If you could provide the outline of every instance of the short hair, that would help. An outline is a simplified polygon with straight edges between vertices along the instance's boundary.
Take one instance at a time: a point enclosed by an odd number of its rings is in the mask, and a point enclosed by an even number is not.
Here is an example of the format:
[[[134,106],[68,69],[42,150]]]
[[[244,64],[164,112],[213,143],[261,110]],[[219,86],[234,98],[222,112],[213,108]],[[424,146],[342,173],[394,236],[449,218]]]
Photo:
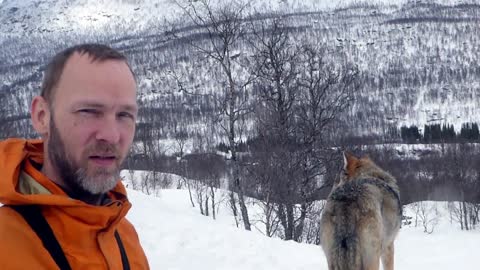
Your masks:
[[[125,61],[133,75],[135,78],[135,75],[129,64],[125,55],[114,49],[106,45],[100,44],[89,43],[85,44],[82,44],[70,47],[56,54],[49,63],[46,68],[41,88],[41,96],[51,105],[53,101],[55,89],[60,79],[67,61],[74,53],[87,54],[92,58],[92,62],[98,61],[101,62],[108,60],[118,60]]]

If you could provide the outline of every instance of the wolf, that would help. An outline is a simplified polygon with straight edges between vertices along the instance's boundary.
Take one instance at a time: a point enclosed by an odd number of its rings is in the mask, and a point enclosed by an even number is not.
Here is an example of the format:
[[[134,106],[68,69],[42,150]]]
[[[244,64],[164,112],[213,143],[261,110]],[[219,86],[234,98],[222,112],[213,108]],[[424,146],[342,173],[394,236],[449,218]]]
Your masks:
[[[350,153],[343,153],[344,165],[342,174],[334,184],[331,192],[327,198],[327,202],[320,221],[320,243],[326,256],[329,270],[378,270],[381,259],[384,270],[394,270],[394,240],[400,228],[402,212],[399,190],[396,180],[392,175],[378,167],[369,157],[358,158]]]

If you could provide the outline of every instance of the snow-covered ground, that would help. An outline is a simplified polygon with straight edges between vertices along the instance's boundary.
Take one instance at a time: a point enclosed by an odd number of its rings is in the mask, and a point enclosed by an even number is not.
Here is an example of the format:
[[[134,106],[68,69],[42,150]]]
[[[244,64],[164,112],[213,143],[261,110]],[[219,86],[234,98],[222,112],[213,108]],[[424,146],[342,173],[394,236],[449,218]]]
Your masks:
[[[272,239],[255,232],[248,232],[201,215],[189,205],[188,194],[182,190],[172,190],[164,191],[159,198],[150,197],[135,191],[129,190],[130,197],[134,205],[129,214],[129,218],[136,227],[150,263],[151,269],[162,269],[169,270],[192,269],[200,270],[207,269],[279,269],[319,269],[318,266],[325,265],[325,260],[319,247],[311,245],[302,245],[292,242],[285,242],[279,239]]]
[[[155,198],[133,190],[128,191],[133,207],[127,216],[136,227],[148,258],[152,269],[177,270],[210,270],[215,269],[270,270],[316,270],[327,269],[326,260],[320,246],[304,244],[266,237],[257,231],[247,232],[234,226],[233,218],[228,218],[228,211],[219,212],[220,217],[214,220],[210,217],[200,215],[198,209],[193,208],[189,202],[187,190],[161,190]],[[404,226],[397,237],[395,259],[396,269],[474,270],[478,268],[477,256],[480,250],[480,230],[468,231],[461,231],[458,225],[450,222],[445,202],[427,202],[428,207],[436,206],[438,211],[437,225],[429,225],[429,229],[434,228],[433,233],[429,234],[423,232],[423,226]],[[414,217],[412,206],[406,206],[407,215]],[[430,215],[430,219],[436,216]]]

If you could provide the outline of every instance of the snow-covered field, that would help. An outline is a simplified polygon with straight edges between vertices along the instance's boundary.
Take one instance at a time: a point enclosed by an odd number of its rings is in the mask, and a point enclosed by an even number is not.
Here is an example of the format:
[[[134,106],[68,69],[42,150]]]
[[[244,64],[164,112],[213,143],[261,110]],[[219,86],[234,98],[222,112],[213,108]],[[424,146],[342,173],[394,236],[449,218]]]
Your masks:
[[[234,227],[232,218],[227,218],[228,211],[220,212],[217,220],[200,215],[198,209],[193,208],[189,202],[187,190],[160,190],[156,197],[146,195],[137,191],[129,190],[129,196],[134,206],[127,216],[136,227],[148,258],[152,269],[175,270],[189,269],[204,270],[220,269],[265,270],[314,270],[327,269],[326,260],[320,246],[301,244],[291,241],[287,242],[279,239],[265,237],[259,232],[249,232]],[[423,226],[404,226],[397,237],[395,259],[396,269],[474,270],[479,269],[477,257],[480,251],[480,230],[468,231],[461,231],[458,225],[450,222],[445,202],[429,203],[428,206],[436,206],[438,210],[438,219],[432,234],[423,233]],[[412,206],[406,206],[407,215],[414,216]]]

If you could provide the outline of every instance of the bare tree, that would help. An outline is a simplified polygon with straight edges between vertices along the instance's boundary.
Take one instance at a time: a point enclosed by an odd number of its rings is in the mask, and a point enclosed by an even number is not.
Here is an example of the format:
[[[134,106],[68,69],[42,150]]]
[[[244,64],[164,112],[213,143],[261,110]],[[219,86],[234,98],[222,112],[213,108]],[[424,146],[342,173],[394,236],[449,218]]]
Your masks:
[[[193,188],[195,192],[195,197],[201,214],[206,216],[210,215],[208,213],[208,206],[209,208],[208,201],[208,191],[206,185],[199,181],[194,180],[192,184]]]
[[[178,152],[177,161],[179,166],[179,170],[181,175],[181,180],[182,184],[186,186],[189,193],[189,197],[192,207],[195,207],[195,204],[193,200],[192,193],[192,185],[191,180],[187,176],[189,175],[188,166],[188,162],[184,158],[185,152],[185,148],[188,137],[188,134],[183,127],[178,131],[175,127],[175,132],[174,137],[177,147]]]
[[[336,66],[333,62],[325,60],[327,55],[323,48],[306,44],[301,47],[300,56],[300,68],[299,93],[299,104],[295,107],[296,125],[300,156],[299,162],[302,169],[299,186],[300,200],[301,204],[299,221],[295,230],[295,240],[302,236],[305,219],[319,190],[327,186],[323,180],[327,173],[327,168],[331,167],[331,163],[337,161],[336,152],[331,150],[328,139],[328,128],[339,115],[354,102],[354,91],[360,87],[357,80],[358,70],[352,66]]]
[[[279,228],[279,223],[280,221],[276,213],[276,210],[278,206],[274,199],[275,197],[274,190],[271,185],[275,185],[275,179],[277,176],[276,172],[278,172],[276,166],[265,166],[266,164],[270,164],[270,153],[266,151],[259,151],[255,153],[255,161],[246,165],[246,178],[250,180],[249,184],[253,187],[249,187],[254,197],[259,198],[258,203],[262,209],[262,216],[255,222],[260,222],[265,226],[265,230],[259,230],[262,232],[264,231],[266,236],[271,237],[277,235]]]
[[[459,223],[461,227],[461,230],[464,230],[465,226],[465,224],[464,222],[466,219],[464,215],[464,209],[463,211],[464,204],[461,202],[449,202],[448,205],[448,207],[450,215],[450,220],[451,222],[455,221]]]
[[[303,238],[301,242],[302,242],[319,245],[320,243],[320,237],[319,239],[320,233],[320,222],[319,222],[321,215],[326,203],[326,201],[322,200],[324,201],[316,201],[312,206],[312,208],[307,219],[306,220],[306,227],[302,236]]]
[[[293,184],[298,168],[295,157],[294,120],[294,106],[298,96],[299,56],[298,47],[290,41],[289,36],[281,19],[275,18],[268,22],[252,23],[252,31],[256,38],[252,43],[255,48],[255,59],[257,78],[255,85],[255,89],[260,99],[257,106],[257,127],[259,135],[260,147],[256,150],[262,153],[269,153],[257,161],[261,163],[259,168],[270,167],[271,176],[261,178],[267,182],[260,182],[263,186],[262,190],[278,204],[275,208],[277,216],[283,228],[285,240],[294,239],[294,220],[295,192]]]
[[[248,5],[235,2],[213,7],[209,0],[199,0],[197,1],[185,1],[177,3],[191,23],[198,28],[200,32],[206,36],[206,42],[192,42],[191,46],[202,56],[220,67],[217,87],[222,90],[222,95],[213,95],[218,106],[219,112],[218,122],[228,139],[229,150],[231,155],[232,168],[231,204],[235,207],[236,201],[233,192],[237,193],[241,216],[246,230],[251,229],[247,208],[245,204],[244,193],[240,176],[240,169],[237,145],[240,139],[238,135],[239,123],[251,112],[248,100],[245,93],[252,81],[252,77],[242,75],[243,68],[239,51],[240,43],[245,34],[245,10]]]
[[[271,189],[272,198],[277,203],[276,212],[282,226],[285,239],[299,241],[303,235],[306,219],[318,192],[322,187],[322,177],[325,176],[328,163],[334,160],[334,153],[325,140],[330,123],[353,102],[353,92],[358,86],[356,82],[357,69],[346,67],[339,67],[324,60],[325,53],[319,48],[306,44],[298,45],[291,39],[286,20],[280,16],[265,21],[251,24],[255,38],[252,44],[255,48],[256,77],[255,88],[260,99],[257,105],[257,126],[260,142],[257,152],[269,154],[257,160],[263,164],[258,167],[268,166],[272,168],[273,177],[261,177],[267,181],[262,183],[264,193],[266,188]]]
[[[176,144],[176,148],[178,152],[178,159],[182,159],[185,153],[185,150],[188,138],[188,132],[185,131],[185,129],[175,130],[174,139]]]
[[[188,172],[188,168],[187,161],[182,159],[181,161],[180,159],[181,173],[181,178],[184,185],[186,186],[189,193],[189,199],[192,206],[193,207],[195,207],[195,204],[193,200],[192,191],[192,184],[191,180],[187,178]]]
[[[159,126],[161,124],[154,120],[154,115],[148,112],[142,114],[141,118],[142,124],[137,128],[135,141],[137,143],[134,145],[136,154],[141,157],[142,168],[147,168],[151,172],[145,175],[140,185],[143,190],[149,194],[154,194],[166,183],[162,183],[165,179],[161,172],[164,161],[165,152],[167,149],[161,144],[162,135]]]
[[[459,189],[459,193],[458,202],[450,202],[449,207],[451,219],[459,222],[462,230],[471,230],[477,224],[478,216],[478,188],[479,184],[478,180],[480,175],[478,167],[479,161],[477,154],[478,150],[474,144],[461,143],[457,144],[450,144],[446,151],[445,160],[445,176],[451,184]]]
[[[462,230],[474,230],[480,222],[479,215],[480,209],[480,205],[475,203],[471,203],[462,201],[462,202],[448,202],[448,208],[450,215],[450,221],[459,223]]]
[[[437,204],[435,203],[430,204],[424,201],[412,203],[409,207],[414,211],[415,215],[415,227],[420,224],[423,226],[425,233],[429,234],[433,233],[436,225],[438,224],[440,215],[438,211]]]

